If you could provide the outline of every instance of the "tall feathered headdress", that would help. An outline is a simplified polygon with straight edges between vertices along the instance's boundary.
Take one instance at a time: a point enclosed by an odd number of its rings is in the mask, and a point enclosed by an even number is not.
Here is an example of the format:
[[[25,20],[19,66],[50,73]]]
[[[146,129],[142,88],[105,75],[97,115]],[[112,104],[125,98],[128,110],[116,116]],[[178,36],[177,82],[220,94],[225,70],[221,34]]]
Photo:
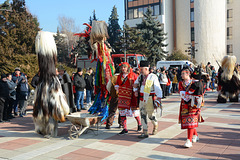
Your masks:
[[[111,49],[110,45],[106,41],[108,37],[107,26],[106,22],[102,21],[93,21],[92,27],[90,35],[90,41],[92,50],[96,53],[97,64],[96,68],[95,81],[95,93],[96,97],[95,98],[94,103],[89,110],[90,113],[102,113],[103,117],[106,117],[108,105],[106,104],[108,99],[108,92],[106,88],[106,85],[110,79],[110,78],[114,73],[114,67],[112,59],[110,54],[111,50]]]

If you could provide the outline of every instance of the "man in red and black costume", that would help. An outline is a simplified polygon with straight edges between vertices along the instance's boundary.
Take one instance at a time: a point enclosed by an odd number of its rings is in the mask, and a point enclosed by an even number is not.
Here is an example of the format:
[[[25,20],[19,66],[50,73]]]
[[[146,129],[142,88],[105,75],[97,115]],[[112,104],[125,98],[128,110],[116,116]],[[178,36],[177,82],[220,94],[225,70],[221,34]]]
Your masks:
[[[140,119],[140,112],[139,108],[137,104],[137,99],[133,93],[133,85],[136,79],[137,79],[137,75],[133,72],[131,66],[126,62],[120,64],[121,70],[121,72],[119,76],[118,74],[117,81],[115,87],[116,91],[118,91],[118,107],[122,123],[124,129],[118,134],[121,135],[128,134],[128,132],[126,122],[126,116],[134,117],[132,116],[134,116],[137,121],[138,125],[138,127],[137,131],[141,131],[142,129],[142,127]]]

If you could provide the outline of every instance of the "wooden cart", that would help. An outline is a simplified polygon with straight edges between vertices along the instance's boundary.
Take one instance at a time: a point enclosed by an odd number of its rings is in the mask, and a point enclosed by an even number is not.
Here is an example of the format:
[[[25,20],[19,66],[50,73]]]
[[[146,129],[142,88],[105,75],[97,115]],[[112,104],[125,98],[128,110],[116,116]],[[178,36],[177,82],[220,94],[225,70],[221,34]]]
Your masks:
[[[92,114],[86,113],[82,113],[76,112],[78,113],[72,113],[71,115],[67,115],[67,119],[72,123],[72,125],[69,130],[69,136],[71,139],[75,139],[77,138],[86,131],[89,130],[93,130],[91,131],[97,130],[98,132],[99,125],[101,121],[102,117],[100,116],[90,115]],[[97,129],[95,129],[89,128],[95,124]],[[95,135],[95,132],[94,133]]]

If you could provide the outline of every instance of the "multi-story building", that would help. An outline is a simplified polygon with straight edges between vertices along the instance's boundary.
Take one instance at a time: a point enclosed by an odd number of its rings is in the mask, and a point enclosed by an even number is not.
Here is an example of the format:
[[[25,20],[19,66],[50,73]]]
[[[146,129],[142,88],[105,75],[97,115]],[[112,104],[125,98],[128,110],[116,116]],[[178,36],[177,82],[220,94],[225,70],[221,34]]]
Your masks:
[[[174,28],[173,21],[172,10],[171,8],[173,7],[172,2],[171,0],[125,0],[125,23],[131,27],[136,27],[136,24],[138,24],[142,22],[143,15],[147,10],[147,9],[150,5],[152,12],[153,10],[153,16],[157,18],[160,22],[160,23],[164,24],[164,32],[168,34],[167,37],[168,38],[165,43],[169,44],[166,48],[167,51],[172,51],[174,47],[172,41],[173,43],[173,26]]]
[[[226,31],[227,31],[226,37],[227,45],[226,50],[228,55],[235,55],[237,58],[238,63],[240,63],[240,46],[239,42],[240,36],[240,17],[239,19],[240,11],[240,1],[238,0],[227,0],[227,4],[226,17],[227,27]]]
[[[186,43],[191,43],[198,50],[195,54],[195,58],[198,63],[202,63],[206,65],[208,61],[210,62],[217,67],[216,59],[219,63],[223,57],[226,53],[226,9],[226,0],[190,0],[178,1],[176,0],[176,44],[176,48],[183,51],[187,49]]]
[[[238,43],[240,36],[240,21],[237,20],[240,14],[240,0],[168,0],[125,0],[125,21],[129,26],[134,27],[137,23],[141,23],[143,14],[148,6],[152,8],[154,17],[155,15],[159,21],[164,24],[164,30],[168,33],[167,38],[168,38],[167,42],[169,45],[167,49],[171,54],[174,49],[179,49],[185,51],[189,46],[185,44],[190,44],[198,50],[195,54],[195,58],[199,64],[200,63],[207,64],[207,62],[211,62],[215,66],[217,66],[216,59],[219,63],[224,55],[235,55],[240,63],[240,46]]]

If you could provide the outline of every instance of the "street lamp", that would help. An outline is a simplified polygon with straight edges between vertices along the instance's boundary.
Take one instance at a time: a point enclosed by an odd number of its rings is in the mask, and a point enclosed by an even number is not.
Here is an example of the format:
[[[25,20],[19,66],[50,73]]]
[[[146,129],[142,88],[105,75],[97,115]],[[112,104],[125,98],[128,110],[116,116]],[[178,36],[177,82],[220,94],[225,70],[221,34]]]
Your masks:
[[[186,43],[184,44],[190,46],[187,48],[189,49],[184,51],[187,53],[189,54],[187,55],[191,55],[191,62],[194,57],[195,59],[195,52],[199,51],[197,50],[199,49],[195,49],[195,44],[199,44],[198,43],[194,43],[194,46],[193,43]]]

